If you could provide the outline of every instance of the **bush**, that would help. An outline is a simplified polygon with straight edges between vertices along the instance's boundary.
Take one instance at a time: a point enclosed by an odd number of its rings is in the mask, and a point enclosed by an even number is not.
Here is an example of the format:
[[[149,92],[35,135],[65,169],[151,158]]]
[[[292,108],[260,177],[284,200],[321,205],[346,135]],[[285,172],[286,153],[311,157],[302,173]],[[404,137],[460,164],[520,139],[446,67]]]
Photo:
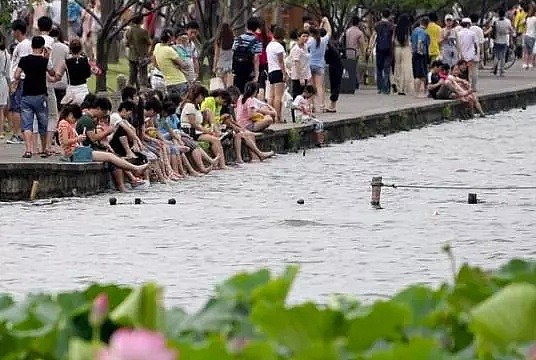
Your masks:
[[[0,296],[0,359],[132,359],[127,351],[135,352],[139,358],[155,360],[171,359],[192,360],[212,359],[269,360],[287,359],[300,360],[340,360],[368,359],[372,360],[511,359],[526,359],[532,342],[536,339],[536,261],[513,260],[496,271],[488,271],[465,265],[458,271],[453,284],[445,283],[436,289],[420,285],[409,286],[389,299],[364,305],[350,296],[334,295],[328,304],[321,305],[310,302],[289,306],[285,302],[297,272],[297,267],[290,267],[276,278],[267,270],[239,274],[216,287],[214,296],[196,313],[188,314],[178,308],[165,309],[161,304],[161,288],[151,283],[135,288],[112,285],[93,285],[85,290],[51,295],[32,295],[17,303],[8,295]]]

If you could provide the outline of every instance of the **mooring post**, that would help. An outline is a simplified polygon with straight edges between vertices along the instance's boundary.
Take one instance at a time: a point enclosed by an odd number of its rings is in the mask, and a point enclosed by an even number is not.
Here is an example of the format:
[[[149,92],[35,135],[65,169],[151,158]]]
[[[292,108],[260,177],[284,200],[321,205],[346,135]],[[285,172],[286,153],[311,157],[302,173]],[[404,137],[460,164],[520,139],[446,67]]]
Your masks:
[[[372,188],[371,191],[371,205],[376,208],[379,209],[382,207],[380,205],[381,189],[383,185],[382,181],[382,177],[373,177],[371,183]]]
[[[477,199],[477,194],[475,193],[469,193],[468,196],[468,204],[477,204],[478,200]]]
[[[33,181],[30,194],[30,200],[33,201],[37,198],[37,194],[39,189],[39,181]]]

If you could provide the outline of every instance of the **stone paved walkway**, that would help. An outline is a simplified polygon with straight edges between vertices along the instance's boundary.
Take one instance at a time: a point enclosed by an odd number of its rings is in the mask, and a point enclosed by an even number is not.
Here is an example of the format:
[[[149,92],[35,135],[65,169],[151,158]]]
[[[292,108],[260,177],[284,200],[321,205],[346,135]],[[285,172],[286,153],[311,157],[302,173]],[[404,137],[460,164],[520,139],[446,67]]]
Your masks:
[[[377,114],[402,109],[413,108],[437,102],[437,100],[429,99],[418,99],[411,96],[385,95],[378,95],[375,89],[371,88],[358,90],[355,95],[341,95],[338,106],[338,112],[335,114],[322,114],[318,117],[327,122],[353,118],[357,116]],[[536,86],[536,71],[523,71],[519,69],[519,65],[516,63],[513,68],[508,71],[506,77],[498,79],[487,71],[481,71],[479,81],[479,94],[485,95],[524,89]],[[0,163],[56,162],[59,162],[58,157],[52,157],[44,160],[38,157],[34,157],[28,160],[20,158],[24,151],[24,145],[7,145],[4,140],[0,145]],[[297,125],[292,123],[285,124],[277,124],[271,127],[276,130],[294,127]]]

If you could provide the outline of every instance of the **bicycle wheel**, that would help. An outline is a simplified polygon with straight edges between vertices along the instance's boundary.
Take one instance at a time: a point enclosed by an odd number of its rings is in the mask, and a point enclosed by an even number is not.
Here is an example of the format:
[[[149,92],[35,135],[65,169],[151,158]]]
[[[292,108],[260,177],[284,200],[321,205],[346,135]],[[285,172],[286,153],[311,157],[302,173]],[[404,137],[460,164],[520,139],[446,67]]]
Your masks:
[[[506,55],[504,69],[506,70],[510,68],[515,64],[516,60],[515,47],[510,46],[507,48]]]

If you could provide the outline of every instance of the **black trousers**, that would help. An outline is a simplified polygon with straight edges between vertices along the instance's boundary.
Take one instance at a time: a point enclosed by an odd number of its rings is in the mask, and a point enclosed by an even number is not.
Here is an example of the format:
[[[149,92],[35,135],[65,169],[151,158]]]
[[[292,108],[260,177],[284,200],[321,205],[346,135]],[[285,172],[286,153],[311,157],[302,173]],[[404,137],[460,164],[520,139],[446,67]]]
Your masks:
[[[342,81],[343,69],[344,71],[342,64],[330,65],[329,68],[330,93],[330,101],[334,102],[338,101]]]

